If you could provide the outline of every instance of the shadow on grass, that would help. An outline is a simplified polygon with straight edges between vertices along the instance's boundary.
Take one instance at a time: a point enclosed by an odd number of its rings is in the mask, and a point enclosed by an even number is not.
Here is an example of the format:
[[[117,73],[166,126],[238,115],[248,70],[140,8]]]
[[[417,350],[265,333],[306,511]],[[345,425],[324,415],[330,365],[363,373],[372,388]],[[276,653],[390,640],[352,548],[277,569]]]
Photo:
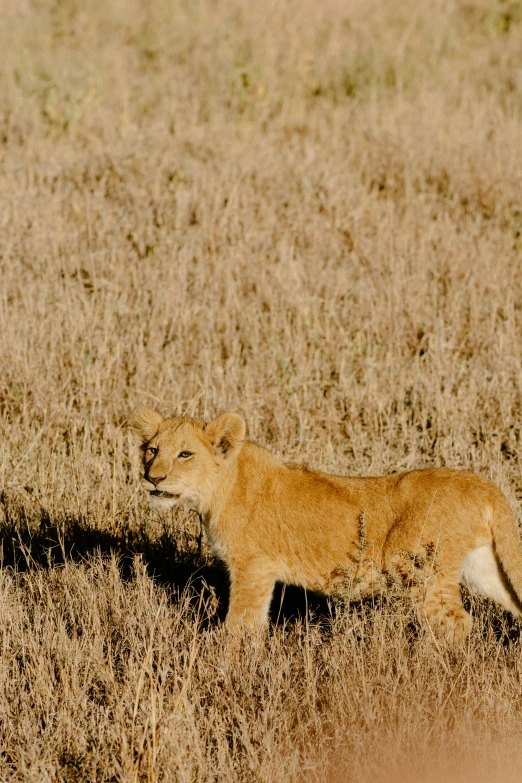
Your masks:
[[[177,601],[180,594],[188,589],[193,595],[196,604],[201,592],[210,588],[218,599],[218,609],[211,622],[223,621],[228,610],[229,584],[228,573],[223,563],[217,559],[205,557],[200,546],[184,547],[177,538],[175,530],[164,528],[159,536],[151,537],[145,524],[139,528],[115,533],[91,526],[85,517],[65,517],[56,522],[43,508],[36,519],[33,513],[29,519],[23,508],[15,507],[2,492],[0,496],[0,508],[3,512],[4,520],[0,522],[0,566],[22,572],[35,568],[52,568],[61,566],[66,562],[84,562],[93,556],[116,556],[122,580],[130,579],[134,572],[134,562],[136,555],[141,557],[151,578],[168,589],[172,601]],[[331,618],[333,609],[328,599],[300,588],[277,584],[274,593],[271,611],[271,621],[280,624],[298,619],[313,618],[314,622]]]
[[[159,536],[152,537],[144,524],[140,528],[113,533],[93,527],[86,518],[67,517],[55,522],[43,508],[37,518],[27,516],[23,508],[10,504],[5,494],[0,493],[0,505],[4,518],[0,523],[0,567],[10,567],[21,573],[36,567],[51,568],[58,567],[66,562],[84,562],[93,556],[116,556],[122,580],[133,578],[135,556],[141,557],[151,578],[168,590],[172,602],[178,601],[180,594],[188,590],[196,606],[201,594],[212,590],[219,602],[217,612],[209,621],[212,625],[225,619],[228,607],[229,581],[226,567],[217,559],[206,557],[194,540],[191,547],[181,543],[178,531],[165,527]],[[319,624],[328,635],[329,622],[336,614],[336,606],[330,599],[294,586],[276,584],[270,614],[272,622],[279,625],[299,619]],[[483,636],[490,628],[498,640],[506,644],[519,639],[521,634],[520,622],[491,601],[470,594],[466,588],[461,588],[464,607],[473,614]],[[371,620],[374,609],[386,603],[386,599],[377,596],[352,605],[358,614]],[[410,636],[416,637],[419,625],[414,621],[409,623]]]

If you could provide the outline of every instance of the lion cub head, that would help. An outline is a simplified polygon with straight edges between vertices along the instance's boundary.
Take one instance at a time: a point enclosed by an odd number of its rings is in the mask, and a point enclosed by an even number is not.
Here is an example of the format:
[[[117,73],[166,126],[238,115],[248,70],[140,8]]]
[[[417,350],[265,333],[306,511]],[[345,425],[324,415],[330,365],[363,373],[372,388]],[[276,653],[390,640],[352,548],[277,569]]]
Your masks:
[[[151,505],[163,509],[172,507],[183,501],[195,509],[202,511],[210,504],[213,493],[217,488],[224,473],[230,469],[241,450],[245,435],[245,424],[241,417],[235,414],[223,414],[208,424],[186,417],[163,419],[158,413],[142,407],[132,414],[129,424],[140,445],[144,470],[145,488],[149,491]]]

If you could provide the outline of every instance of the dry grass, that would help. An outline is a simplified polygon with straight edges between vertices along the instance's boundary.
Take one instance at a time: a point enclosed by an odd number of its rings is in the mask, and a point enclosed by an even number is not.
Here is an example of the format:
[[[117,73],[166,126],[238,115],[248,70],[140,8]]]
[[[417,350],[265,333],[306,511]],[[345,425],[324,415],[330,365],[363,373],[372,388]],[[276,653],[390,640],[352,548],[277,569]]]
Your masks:
[[[2,0],[0,35],[0,152],[2,285],[0,291],[0,463],[3,568],[0,573],[0,779],[30,781],[417,781],[521,780],[521,650],[518,630],[490,605],[476,605],[476,627],[465,649],[445,649],[418,630],[408,605],[397,599],[336,613],[326,604],[289,589],[274,600],[274,626],[267,640],[253,640],[237,662],[228,660],[218,619],[226,609],[226,581],[190,516],[151,513],[140,493],[124,418],[138,404],[207,417],[231,408],[246,416],[250,436],[286,457],[338,472],[360,474],[431,465],[472,468],[499,482],[517,509],[522,492],[520,465],[522,382],[522,5],[518,2],[439,0],[289,0],[285,3],[202,0]]]

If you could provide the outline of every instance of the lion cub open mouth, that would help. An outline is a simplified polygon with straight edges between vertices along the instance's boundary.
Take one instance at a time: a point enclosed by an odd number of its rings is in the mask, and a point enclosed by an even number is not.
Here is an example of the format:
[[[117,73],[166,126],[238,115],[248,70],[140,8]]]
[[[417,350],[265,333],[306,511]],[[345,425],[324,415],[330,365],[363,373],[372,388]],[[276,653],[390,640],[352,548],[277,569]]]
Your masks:
[[[156,497],[164,498],[177,499],[180,497],[180,494],[175,494],[163,491],[158,490],[150,491],[150,495]]]

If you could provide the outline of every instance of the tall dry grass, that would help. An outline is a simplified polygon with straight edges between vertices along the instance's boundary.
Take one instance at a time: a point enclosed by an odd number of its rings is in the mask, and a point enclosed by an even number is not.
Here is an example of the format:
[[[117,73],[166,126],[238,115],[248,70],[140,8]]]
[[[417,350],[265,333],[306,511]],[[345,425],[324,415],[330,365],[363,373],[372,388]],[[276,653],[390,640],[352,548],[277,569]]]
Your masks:
[[[464,649],[448,649],[420,632],[407,603],[398,599],[339,610],[294,590],[278,591],[273,608],[274,626],[266,640],[253,640],[236,661],[228,659],[219,621],[226,609],[226,580],[190,515],[159,516],[146,508],[124,423],[130,409],[145,402],[163,412],[208,416],[235,409],[246,418],[250,437],[288,458],[338,472],[360,474],[439,464],[474,469],[498,482],[519,512],[522,375],[522,6],[518,1],[290,0],[286,3],[202,0],[2,0],[0,17],[0,254],[0,360],[2,567],[0,574],[0,779],[32,781],[484,781],[521,779],[521,652],[518,628],[491,605],[475,604],[476,628]]]

